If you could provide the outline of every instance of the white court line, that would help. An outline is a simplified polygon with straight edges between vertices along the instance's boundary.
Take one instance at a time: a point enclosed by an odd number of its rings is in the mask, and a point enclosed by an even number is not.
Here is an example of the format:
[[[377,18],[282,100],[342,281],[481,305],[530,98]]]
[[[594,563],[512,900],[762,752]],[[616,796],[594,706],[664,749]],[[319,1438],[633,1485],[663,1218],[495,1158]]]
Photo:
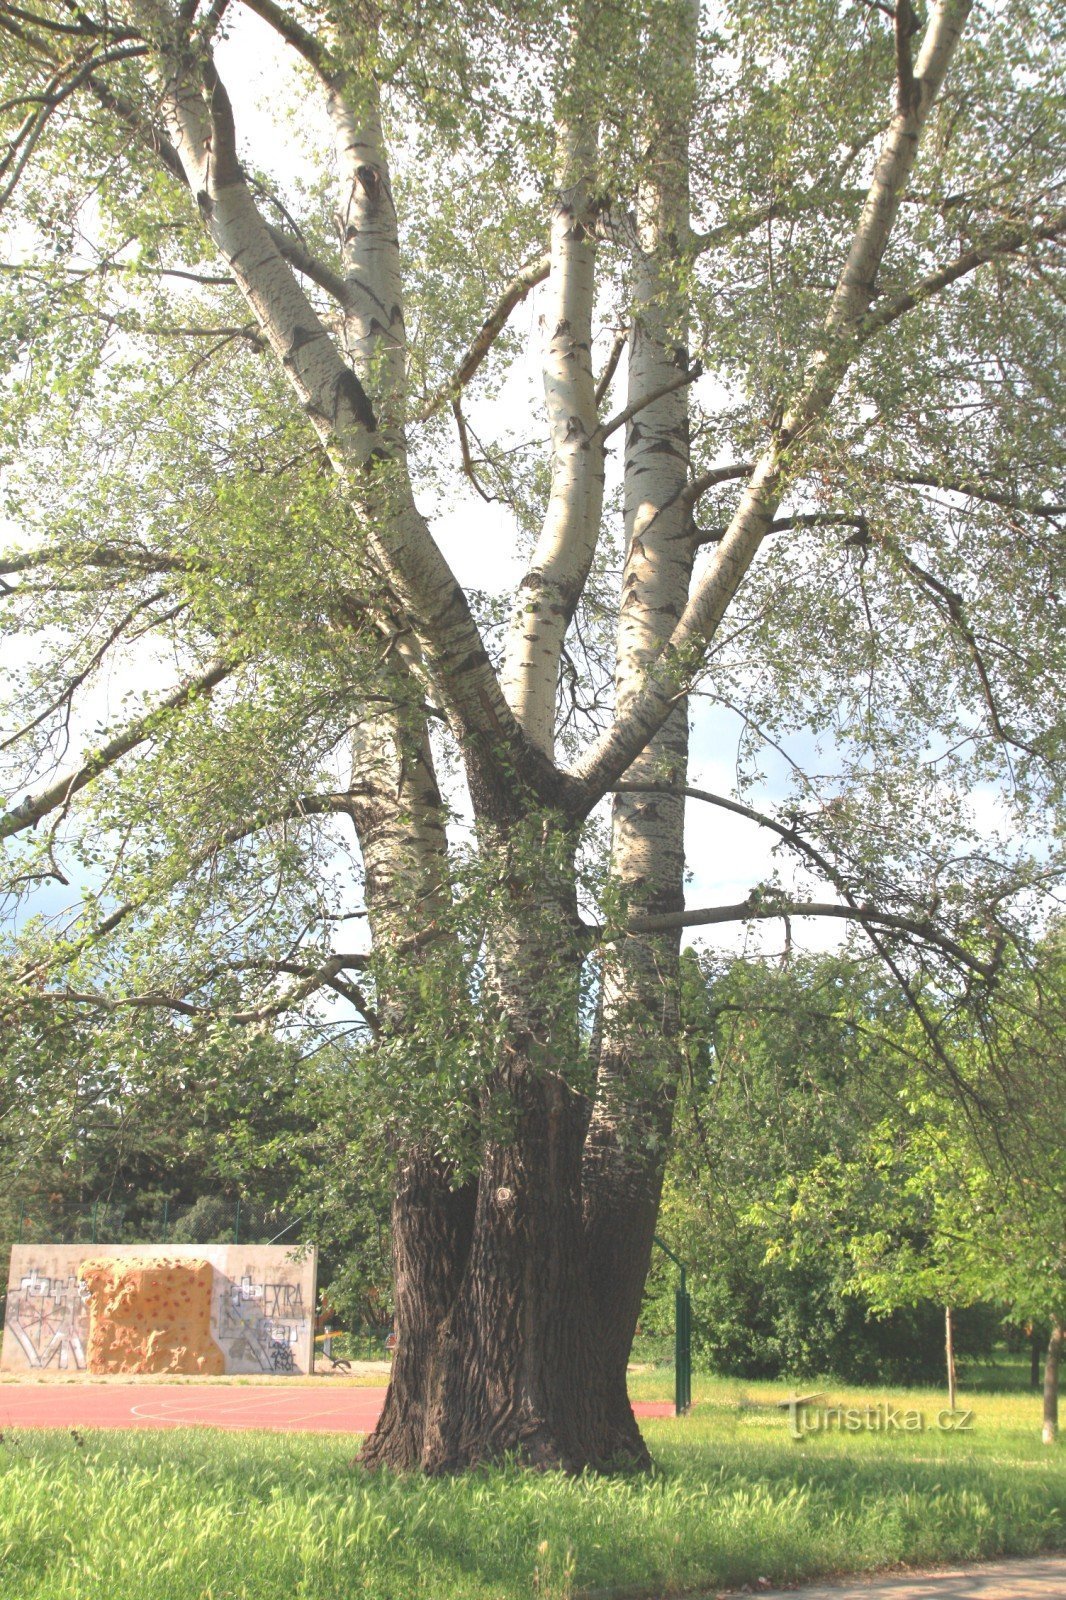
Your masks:
[[[340,1412],[335,1407],[317,1411],[302,1412],[285,1419],[287,1423],[293,1423],[315,1417],[322,1417],[337,1418],[343,1425],[335,1431],[360,1432],[366,1431],[365,1425],[354,1425]]]
[[[190,1420],[187,1415],[158,1415],[136,1407],[131,1409],[131,1414],[139,1420],[172,1427],[193,1427],[206,1426],[231,1431],[283,1431],[292,1424],[321,1413],[305,1413],[293,1418],[280,1417],[275,1413],[272,1420],[256,1421],[200,1419]],[[368,1431],[368,1425],[355,1425],[329,1430],[341,1433],[361,1434]]]
[[[145,1401],[131,1408],[131,1413],[147,1421],[153,1414],[146,1408],[157,1407],[156,1417],[168,1420],[172,1416],[187,1416],[191,1413],[207,1412],[205,1420],[210,1422],[228,1412],[235,1412],[245,1415],[256,1410],[267,1409],[273,1417],[293,1402],[294,1396],[287,1394],[233,1398],[226,1401],[212,1404],[201,1394],[194,1397],[183,1395],[173,1399],[161,1397],[151,1401]]]
[[[236,1405],[250,1405],[268,1403],[276,1398],[284,1401],[292,1398],[286,1395],[248,1398],[248,1392],[235,1394],[230,1390],[221,1391],[225,1397],[213,1402],[210,1393],[197,1385],[154,1394],[150,1400],[144,1400],[142,1404],[154,1403],[165,1406],[191,1405],[195,1407],[207,1407],[218,1410],[230,1408]]]
[[[239,1410],[255,1409],[261,1406],[280,1405],[291,1402],[292,1396],[282,1394],[277,1396],[271,1395],[263,1397],[248,1398],[245,1394],[239,1398],[235,1397],[210,1406],[212,1413]],[[200,1404],[207,1406],[208,1402],[201,1397]]]
[[[175,1409],[181,1402],[167,1400],[147,1401],[131,1408],[131,1415],[140,1420],[158,1422],[173,1426],[211,1426],[235,1430],[263,1428],[269,1430],[277,1425],[292,1426],[299,1422],[321,1417],[337,1418],[340,1424],[333,1432],[365,1433],[375,1423],[376,1417],[363,1420],[346,1418],[335,1405],[325,1405],[293,1414],[285,1412],[279,1406],[261,1420],[248,1415],[265,1403],[257,1399],[248,1403],[233,1402],[213,1408],[210,1414],[202,1417],[195,1414],[204,1405],[201,1400],[185,1410]],[[234,1410],[242,1413],[242,1419],[227,1419],[219,1413]],[[278,1402],[292,1402],[295,1397],[291,1395],[278,1396]]]
[[[199,1386],[151,1392],[125,1410],[120,1404],[111,1415],[92,1414],[107,1392],[96,1388],[72,1392],[73,1386],[53,1389],[35,1385],[31,1388],[0,1387],[0,1426],[61,1427],[122,1427],[124,1415],[135,1422],[154,1423],[165,1426],[214,1426],[228,1429],[294,1427],[306,1421],[329,1420],[331,1432],[364,1433],[373,1427],[378,1413],[363,1415],[366,1402],[359,1398],[345,1406],[340,1395],[304,1393],[273,1388],[228,1391],[225,1399]],[[293,1404],[302,1406],[299,1411],[291,1411]],[[80,1415],[82,1405],[88,1414]]]

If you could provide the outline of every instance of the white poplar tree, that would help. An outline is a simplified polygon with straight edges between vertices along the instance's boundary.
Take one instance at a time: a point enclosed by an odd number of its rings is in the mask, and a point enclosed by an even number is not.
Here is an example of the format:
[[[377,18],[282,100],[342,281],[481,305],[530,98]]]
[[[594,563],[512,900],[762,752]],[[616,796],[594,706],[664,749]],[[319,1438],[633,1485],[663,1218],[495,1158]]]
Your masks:
[[[2,1005],[13,1029],[77,1008],[169,1007],[193,1029],[288,1026],[326,995],[366,1020],[396,1172],[393,1230],[398,1351],[385,1412],[363,1460],[440,1472],[515,1451],[536,1465],[647,1462],[624,1382],[652,1241],[678,1075],[678,948],[684,927],[824,915],[861,928],[920,1010],[922,983],[985,985],[1055,871],[1050,855],[981,839],[961,811],[973,785],[1003,785],[1019,828],[1038,834],[1057,799],[1056,565],[1063,512],[1055,362],[1062,338],[1061,183],[1053,8],[1014,0],[771,5],[467,3],[199,0],[0,0],[5,59],[0,197],[10,222],[1,331],[6,360],[4,617],[15,638],[5,837],[14,898],[86,874],[70,916],[24,924],[7,952]],[[733,905],[685,907],[685,799],[767,829],[797,868]],[[713,794],[689,782],[689,724],[697,694],[744,729],[737,791]],[[478,538],[520,553],[526,569],[509,603],[459,582],[444,552]],[[827,772],[795,763],[793,793],[776,809],[752,804],[759,757],[799,732],[824,742]],[[532,302],[543,330],[543,399],[515,420],[523,359],[513,317]],[[276,46],[291,90],[257,113],[242,82]],[[352,907],[352,872],[361,883],[372,948],[332,936]]]

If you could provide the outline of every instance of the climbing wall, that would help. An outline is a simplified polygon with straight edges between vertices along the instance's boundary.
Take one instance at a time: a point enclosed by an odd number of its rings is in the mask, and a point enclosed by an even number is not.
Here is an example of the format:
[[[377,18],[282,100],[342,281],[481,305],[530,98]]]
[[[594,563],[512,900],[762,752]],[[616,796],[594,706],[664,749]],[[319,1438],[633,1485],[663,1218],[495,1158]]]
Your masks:
[[[316,1286],[316,1251],[312,1248],[297,1252],[283,1245],[71,1245],[23,1244],[13,1246],[8,1277],[1,1368],[5,1371],[63,1371],[288,1375],[310,1371]]]
[[[82,1261],[77,1277],[87,1290],[89,1307],[87,1365],[90,1372],[102,1374],[129,1373],[171,1373],[221,1375],[226,1369],[225,1353],[212,1337],[211,1324],[214,1270],[207,1259],[162,1255],[132,1260],[123,1256]]]

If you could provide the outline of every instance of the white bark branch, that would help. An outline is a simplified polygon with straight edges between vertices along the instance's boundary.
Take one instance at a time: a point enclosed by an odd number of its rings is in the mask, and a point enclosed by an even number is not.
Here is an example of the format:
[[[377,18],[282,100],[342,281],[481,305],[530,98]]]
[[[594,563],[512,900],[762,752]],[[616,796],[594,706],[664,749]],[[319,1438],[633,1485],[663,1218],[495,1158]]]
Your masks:
[[[754,892],[747,900],[739,903],[638,918],[629,923],[627,931],[636,935],[681,928],[790,917],[813,917],[848,920],[910,935],[937,949],[983,977],[991,977],[991,965],[975,956],[927,921],[881,910],[869,905],[843,905],[832,902],[804,901],[763,897]]]
[[[943,0],[933,7],[909,94],[902,96],[886,134],[867,199],[825,319],[823,337],[799,393],[785,413],[779,430],[756,464],[732,521],[666,646],[647,672],[644,689],[582,760],[573,775],[585,786],[590,807],[622,774],[683,697],[725,613],[773,523],[797,442],[823,419],[855,353],[856,332],[874,297],[876,276],[917,152],[919,137],[941,87],[972,0]]]
[[[511,314],[527,297],[533,288],[548,277],[550,269],[550,255],[544,255],[522,268],[509,283],[494,308],[489,314],[458,365],[452,378],[438,389],[412,417],[413,422],[427,421],[459,396],[479,369]]]
[[[600,440],[604,441],[628,423],[637,415],[660,400],[697,381],[703,370],[700,364],[696,363],[675,377],[665,380],[655,388],[636,397],[614,416],[600,425],[596,431]]]
[[[598,425],[596,388],[591,359],[596,256],[595,213],[591,192],[596,159],[596,129],[562,125],[557,136],[556,196],[551,226],[550,269],[544,319],[548,337],[544,363],[544,387],[552,445],[552,484],[543,525],[530,566],[522,581],[507,636],[501,682],[508,704],[532,741],[550,757],[553,753],[560,663],[566,634],[590,571],[600,530],[604,480],[604,436]]]
[[[23,801],[0,816],[0,840],[9,837],[35,825],[54,810],[69,803],[74,796],[124,756],[152,737],[168,714],[180,710],[200,696],[208,694],[233,671],[236,663],[231,660],[219,664],[200,677],[180,686],[158,704],[89,755],[75,771]]]
[[[227,264],[341,479],[347,484],[367,524],[372,555],[410,621],[438,695],[461,742],[477,794],[517,800],[514,780],[556,800],[567,784],[524,736],[510,713],[464,595],[413,500],[404,458],[401,419],[404,358],[402,306],[399,296],[398,251],[387,170],[373,106],[364,127],[358,125],[335,80],[327,97],[337,136],[338,155],[348,188],[344,226],[348,302],[345,318],[346,365],[276,245],[249,192],[236,157],[235,133],[228,96],[211,60],[202,61],[203,85],[190,79],[188,55],[176,53],[165,34],[153,41],[162,77],[161,103],[169,140],[197,202],[206,229]],[[355,369],[365,360],[380,374],[381,424]]]

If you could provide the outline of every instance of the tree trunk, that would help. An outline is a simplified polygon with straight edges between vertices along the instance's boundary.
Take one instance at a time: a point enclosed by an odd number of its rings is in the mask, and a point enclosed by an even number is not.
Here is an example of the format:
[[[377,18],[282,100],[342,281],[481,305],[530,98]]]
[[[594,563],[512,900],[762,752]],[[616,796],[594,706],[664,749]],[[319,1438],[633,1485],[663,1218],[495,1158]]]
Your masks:
[[[398,1042],[414,1058],[420,1046],[408,1021],[423,1000],[426,969],[436,963],[442,986],[449,982],[449,966],[461,982],[461,956],[443,915],[449,902],[447,840],[425,719],[415,681],[397,663],[381,675],[379,711],[361,721],[353,737],[351,811],[364,863],[364,892],[376,952],[408,951],[407,957],[378,968],[380,1045]],[[412,1470],[422,1463],[426,1426],[436,1391],[441,1328],[456,1295],[469,1254],[477,1189],[475,1181],[461,1182],[418,1127],[409,1133],[410,1119],[399,1106],[396,1118],[396,1174],[392,1213],[394,1309],[398,1340],[385,1407],[362,1457],[368,1463]]]
[[[1055,1444],[1058,1434],[1059,1369],[1063,1334],[1063,1323],[1058,1317],[1052,1317],[1051,1328],[1044,1369],[1042,1439],[1045,1444]]]
[[[398,1337],[385,1404],[376,1427],[366,1442],[360,1459],[370,1467],[386,1465],[398,1470],[416,1470],[424,1461],[428,1421],[435,1412],[440,1381],[441,1332],[449,1310],[455,1299],[469,1255],[477,1190],[474,1182],[452,1189],[447,1168],[428,1151],[412,1148],[399,1157],[391,1216],[394,1284],[394,1319]]]
[[[679,932],[650,936],[628,936],[603,955],[599,1075],[585,1158],[587,1234],[599,1335],[606,1362],[612,1415],[628,1414],[627,1367],[652,1251],[679,1072]],[[639,410],[627,428],[625,462],[626,562],[617,643],[616,698],[623,714],[638,690],[646,666],[669,637],[686,604],[694,556],[690,510],[681,498],[689,473],[688,390],[680,386]],[[669,387],[687,367],[687,301],[678,287],[679,248],[688,231],[687,91],[697,19],[695,7],[681,0],[667,53],[656,52],[650,76],[655,158],[639,194],[634,274],[635,312],[629,348],[628,404]],[[612,820],[612,873],[631,915],[678,912],[684,905],[684,799],[679,795],[626,792],[615,795]],[[688,756],[687,705],[682,701],[626,774],[627,784],[685,785]]]
[[[949,1405],[952,1410],[956,1409],[957,1389],[957,1381],[954,1346],[953,1309],[948,1305],[945,1309],[945,1350]]]
[[[425,1243],[426,1216],[439,1216],[439,1184],[419,1165],[401,1187],[395,1216],[399,1352],[386,1411],[362,1458],[369,1464],[446,1473],[513,1453],[529,1465],[572,1470],[649,1463],[630,1409],[620,1420],[607,1410],[605,1370],[590,1295],[582,1214],[581,1161],[587,1115],[584,1098],[565,1082],[578,1046],[576,992],[582,946],[574,936],[573,871],[568,862],[560,869],[554,895],[537,903],[519,850],[501,849],[498,885],[503,909],[490,923],[486,980],[496,1012],[498,1055],[480,1104],[483,1143],[468,1252],[464,1255],[459,1201],[450,1219],[436,1223],[441,1250]]]
[[[582,1229],[580,1173],[584,1115],[577,1098],[557,1075],[531,1072],[530,1063],[515,1056],[500,1074],[499,1088],[507,1093],[514,1121],[513,1136],[486,1149],[470,1260],[460,1293],[443,1335],[442,1380],[428,1425],[423,1467],[431,1471],[451,1470],[513,1452],[529,1465],[574,1470],[648,1464],[649,1458],[631,1412],[618,1419],[607,1410],[605,1371],[592,1310]]]

